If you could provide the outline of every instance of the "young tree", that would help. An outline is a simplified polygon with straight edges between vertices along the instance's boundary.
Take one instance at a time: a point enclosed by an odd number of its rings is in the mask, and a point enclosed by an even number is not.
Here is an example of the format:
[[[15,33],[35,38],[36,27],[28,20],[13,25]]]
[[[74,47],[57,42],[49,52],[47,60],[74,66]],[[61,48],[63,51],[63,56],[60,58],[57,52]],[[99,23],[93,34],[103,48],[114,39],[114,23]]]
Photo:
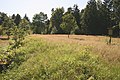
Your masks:
[[[63,21],[61,25],[60,26],[65,32],[66,33],[68,34],[68,39],[71,32],[74,32],[75,28],[77,28],[78,27],[75,19],[73,15],[70,13],[71,14],[67,14],[62,17],[63,19]]]
[[[6,14],[2,12],[0,12],[0,25],[2,25],[2,24],[6,18],[7,16],[8,18],[7,14]]]
[[[30,34],[31,29],[30,28],[30,24],[26,19],[22,19],[19,25],[19,27],[25,31],[27,36],[27,34]]]
[[[12,29],[12,33],[13,39],[12,37],[13,42],[11,46],[11,50],[14,49],[18,48],[22,45],[23,41],[24,40],[26,35],[26,31],[23,30],[25,29],[20,27],[14,26]]]
[[[6,33],[8,37],[9,40],[11,33],[12,29],[15,25],[13,21],[13,20],[8,17],[6,17],[2,25],[3,29]]]

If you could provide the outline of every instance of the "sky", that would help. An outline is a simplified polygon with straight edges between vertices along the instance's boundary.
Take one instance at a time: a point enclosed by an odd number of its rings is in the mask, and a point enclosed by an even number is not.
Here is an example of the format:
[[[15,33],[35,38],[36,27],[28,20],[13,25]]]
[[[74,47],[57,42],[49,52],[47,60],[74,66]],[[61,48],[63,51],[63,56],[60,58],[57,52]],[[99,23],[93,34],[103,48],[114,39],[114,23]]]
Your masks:
[[[64,7],[66,11],[68,7],[73,7],[74,4],[77,4],[78,5],[80,10],[84,8],[85,8],[86,4],[87,4],[88,0],[0,0],[0,12],[8,13],[6,14],[9,16],[11,16],[13,14],[20,14],[22,18],[26,13],[27,15],[31,21],[33,16],[34,15],[40,12],[43,12],[48,15],[48,18],[52,17],[51,16],[51,9],[53,8],[57,8]]]

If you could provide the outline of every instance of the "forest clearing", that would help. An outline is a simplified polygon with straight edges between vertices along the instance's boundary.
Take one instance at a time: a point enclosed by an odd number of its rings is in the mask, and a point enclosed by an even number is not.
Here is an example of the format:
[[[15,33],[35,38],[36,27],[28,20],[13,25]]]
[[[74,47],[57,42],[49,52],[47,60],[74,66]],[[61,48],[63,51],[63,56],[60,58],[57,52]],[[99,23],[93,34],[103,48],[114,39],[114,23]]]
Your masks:
[[[120,0],[70,0],[72,1],[64,0],[52,0],[54,1],[46,0],[48,1],[42,0],[8,0],[6,3],[6,0],[1,0],[0,15],[0,80],[120,80]]]

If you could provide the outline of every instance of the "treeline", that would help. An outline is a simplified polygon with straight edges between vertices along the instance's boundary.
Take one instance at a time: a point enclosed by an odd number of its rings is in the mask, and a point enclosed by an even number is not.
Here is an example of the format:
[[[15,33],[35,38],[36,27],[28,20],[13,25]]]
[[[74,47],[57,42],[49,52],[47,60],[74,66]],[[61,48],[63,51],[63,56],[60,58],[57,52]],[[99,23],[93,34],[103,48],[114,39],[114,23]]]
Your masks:
[[[25,14],[24,18],[20,18],[22,17],[18,14],[17,15],[13,14],[13,15],[8,17],[7,14],[0,12],[0,35],[7,35],[8,36],[8,40],[12,34],[14,36],[15,34],[16,36],[17,34],[16,39],[18,35],[19,36],[22,35],[20,36],[25,35],[30,34],[30,33],[32,29],[31,28],[31,24],[27,16]]]
[[[28,31],[28,33],[41,34],[83,34],[100,35],[108,35],[108,30],[110,27],[113,31],[113,36],[117,37],[118,36],[120,35],[120,1],[118,0],[104,0],[103,2],[100,0],[89,0],[85,8],[81,10],[79,9],[78,5],[74,5],[73,7],[69,7],[65,13],[65,11],[63,7],[61,8],[54,8],[50,11],[52,12],[50,20],[48,19],[47,14],[46,14],[42,12],[39,13],[34,15],[31,23],[29,19],[26,14],[23,19],[18,13],[17,15],[13,14],[13,15],[8,17],[5,13],[0,13],[0,34],[7,34],[9,37],[13,26],[16,26],[24,29],[24,31]]]

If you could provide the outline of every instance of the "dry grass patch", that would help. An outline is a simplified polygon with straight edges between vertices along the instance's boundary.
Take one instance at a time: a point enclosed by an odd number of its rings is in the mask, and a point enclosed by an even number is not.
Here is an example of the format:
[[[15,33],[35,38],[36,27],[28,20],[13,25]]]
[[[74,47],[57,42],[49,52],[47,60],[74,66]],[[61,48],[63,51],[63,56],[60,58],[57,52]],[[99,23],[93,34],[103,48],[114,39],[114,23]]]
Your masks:
[[[0,47],[4,47],[8,45],[8,40],[0,40]]]
[[[109,39],[109,37],[103,36],[92,36],[88,35],[90,36],[84,35],[70,35],[70,38],[67,37],[67,35],[30,35],[33,37],[40,37],[46,40],[47,41],[52,42],[63,43],[67,43],[73,45],[71,44],[76,44],[85,46],[89,46],[93,47],[92,49],[95,54],[99,55],[104,59],[105,59],[110,62],[118,62],[119,64],[120,60],[120,38],[112,38],[112,44],[110,45],[107,44],[107,42]]]

